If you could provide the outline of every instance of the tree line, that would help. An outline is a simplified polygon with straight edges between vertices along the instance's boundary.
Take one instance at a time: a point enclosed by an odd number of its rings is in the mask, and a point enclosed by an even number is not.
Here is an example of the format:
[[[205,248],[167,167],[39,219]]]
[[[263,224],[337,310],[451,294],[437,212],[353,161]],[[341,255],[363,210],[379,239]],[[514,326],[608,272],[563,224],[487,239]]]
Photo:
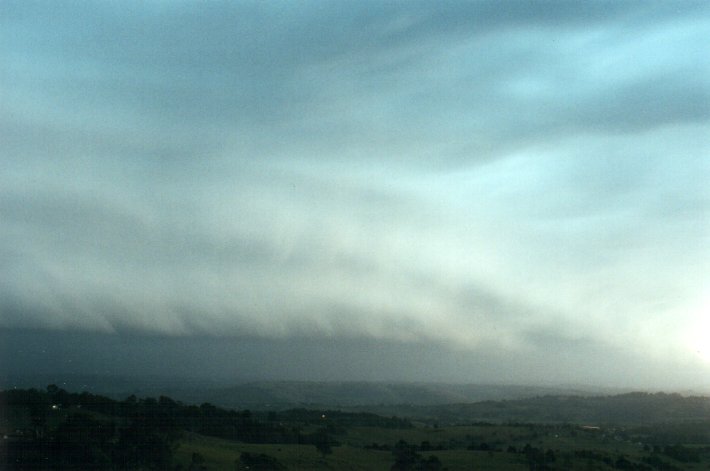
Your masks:
[[[372,425],[390,427],[412,427],[408,421],[396,418],[386,418],[364,413],[347,413],[336,411],[312,411],[301,409],[257,415],[248,410],[239,411],[221,408],[212,404],[188,405],[165,396],[154,398],[138,398],[132,395],[120,401],[87,392],[72,393],[51,385],[44,391],[33,389],[0,391],[0,403],[5,421],[20,425],[7,433],[0,451],[6,469],[170,469],[174,452],[185,433],[193,433],[248,443],[291,444],[311,444],[325,455],[338,443],[333,437],[352,425]]]

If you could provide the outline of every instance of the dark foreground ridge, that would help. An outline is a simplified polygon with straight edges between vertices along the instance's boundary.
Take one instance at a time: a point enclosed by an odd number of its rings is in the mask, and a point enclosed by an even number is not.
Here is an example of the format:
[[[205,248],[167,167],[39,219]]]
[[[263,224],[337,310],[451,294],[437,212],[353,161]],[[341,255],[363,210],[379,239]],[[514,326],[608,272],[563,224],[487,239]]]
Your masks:
[[[132,395],[120,400],[86,392],[72,393],[51,385],[44,390],[18,389],[0,391],[0,467],[10,470],[60,470],[339,469],[426,470],[487,469],[601,469],[660,470],[707,469],[710,465],[710,398],[668,394],[635,393],[601,397],[547,396],[528,399],[412,408],[408,419],[368,412],[301,408],[279,411],[257,411],[225,409],[209,403],[191,406],[164,396],[142,399]]]
[[[45,391],[16,389],[0,392],[0,424],[3,428],[2,459],[9,469],[169,469],[180,440],[190,433],[252,444],[282,444],[313,445],[320,450],[336,444],[332,434],[347,427],[360,426],[384,428],[411,428],[411,421],[394,417],[388,418],[365,412],[315,411],[297,409],[275,413],[256,413],[223,409],[212,404],[188,405],[165,396],[140,399],[132,395],[121,401],[85,392],[71,393],[50,384]]]

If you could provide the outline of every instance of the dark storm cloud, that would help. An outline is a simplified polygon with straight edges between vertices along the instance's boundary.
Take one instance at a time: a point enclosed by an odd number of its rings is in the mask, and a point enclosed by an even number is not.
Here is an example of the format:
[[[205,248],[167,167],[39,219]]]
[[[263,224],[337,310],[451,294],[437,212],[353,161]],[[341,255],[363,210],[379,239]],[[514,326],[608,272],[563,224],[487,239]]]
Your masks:
[[[613,347],[591,342],[571,351],[545,348],[516,357],[501,354],[498,350],[480,349],[468,354],[435,344],[411,344],[379,339],[333,339],[314,337],[297,337],[286,340],[243,337],[222,338],[195,336],[188,342],[181,338],[144,335],[139,332],[132,335],[119,335],[31,330],[27,329],[9,331],[0,329],[0,354],[16,361],[0,366],[0,379],[33,373],[58,380],[72,374],[140,377],[145,374],[154,379],[163,379],[176,376],[186,381],[198,379],[203,387],[214,379],[230,381],[275,380],[350,381],[354,378],[373,381],[451,381],[479,383],[497,383],[559,384],[563,378],[571,384],[599,384],[656,388],[660,384],[686,384],[701,388],[707,388],[707,380],[697,377],[697,371],[669,362],[661,369],[649,369],[647,359],[635,352],[625,352]]]
[[[8,2],[0,4],[0,129],[2,168],[0,175],[0,326],[90,330],[122,334],[244,336],[278,342],[293,338],[426,344],[448,359],[454,350],[499,352],[511,366],[521,354],[538,358],[541,365],[558,355],[577,359],[612,349],[619,358],[637,348],[653,359],[710,356],[701,346],[707,306],[708,163],[710,108],[706,39],[710,33],[710,12],[706,2],[359,2],[355,3],[171,2]]]

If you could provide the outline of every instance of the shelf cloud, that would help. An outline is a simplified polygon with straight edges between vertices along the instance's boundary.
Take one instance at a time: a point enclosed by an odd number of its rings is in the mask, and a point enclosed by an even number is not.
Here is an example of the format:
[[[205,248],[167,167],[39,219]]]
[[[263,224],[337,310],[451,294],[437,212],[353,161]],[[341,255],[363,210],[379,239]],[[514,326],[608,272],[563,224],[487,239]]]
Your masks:
[[[340,339],[445,348],[463,357],[481,352],[509,363],[533,354],[552,362],[610,351],[630,365],[645,357],[651,365],[690,365],[708,372],[710,240],[710,67],[707,60],[710,11],[706,2],[539,2],[386,2],[269,4],[260,2],[5,2],[0,7],[0,267],[0,329],[34,329],[93,334],[262,339],[269,342]]]

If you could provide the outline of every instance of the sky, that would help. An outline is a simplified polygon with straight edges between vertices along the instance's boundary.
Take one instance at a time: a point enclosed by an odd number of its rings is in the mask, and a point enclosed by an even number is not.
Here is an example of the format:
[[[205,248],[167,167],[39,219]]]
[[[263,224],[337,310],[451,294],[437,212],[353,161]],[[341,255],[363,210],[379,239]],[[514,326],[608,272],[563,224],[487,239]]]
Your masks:
[[[7,0],[0,3],[0,343],[5,371],[130,372],[296,379],[598,384],[658,388],[710,386],[710,22],[708,2],[428,1],[395,2],[45,1]]]

